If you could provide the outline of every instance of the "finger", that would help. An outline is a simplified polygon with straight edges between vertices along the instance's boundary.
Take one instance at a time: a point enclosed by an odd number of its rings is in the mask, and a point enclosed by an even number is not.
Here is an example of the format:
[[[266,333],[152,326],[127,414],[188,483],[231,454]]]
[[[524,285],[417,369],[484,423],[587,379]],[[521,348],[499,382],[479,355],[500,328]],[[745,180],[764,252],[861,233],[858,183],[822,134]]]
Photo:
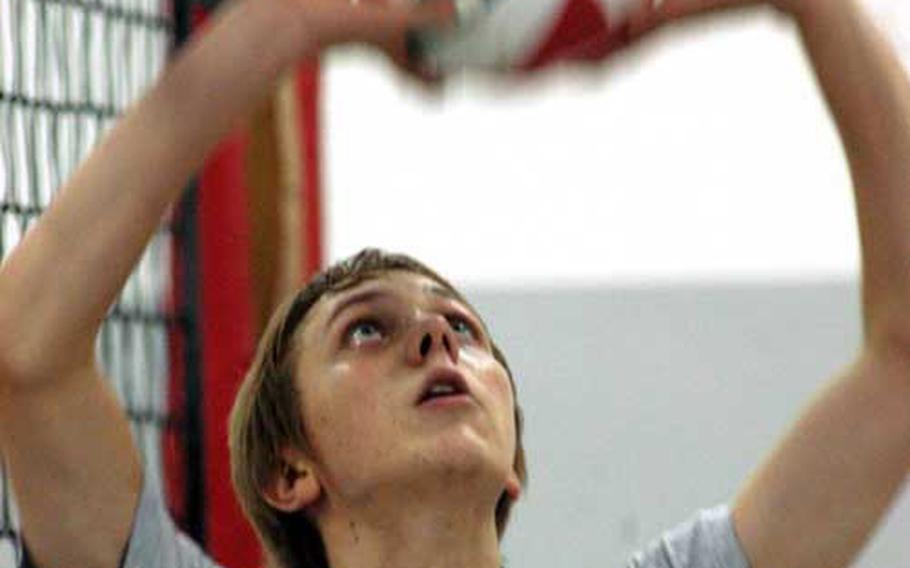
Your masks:
[[[420,92],[433,98],[440,98],[444,95],[446,83],[443,77],[410,68],[398,66],[401,76],[405,78],[407,83],[417,87]]]
[[[726,10],[761,4],[763,0],[664,0],[656,7],[655,14],[657,19],[663,22],[681,19],[696,15],[705,14]]]
[[[439,72],[428,68],[419,61],[415,61],[410,55],[403,56],[399,55],[390,57],[400,72],[414,81],[424,90],[430,92],[439,93],[444,89],[445,83],[445,77]]]
[[[626,31],[630,43],[635,41],[663,23],[661,16],[661,9],[666,0],[639,0],[639,4],[637,8],[630,13]]]
[[[396,43],[403,43],[405,34],[411,29],[442,29],[455,23],[455,4],[450,0],[432,0],[418,4],[411,2],[390,2],[383,0],[360,0],[355,3],[345,0],[331,0],[335,7],[319,25],[323,45],[330,45],[342,43],[367,43],[386,49],[394,48]]]

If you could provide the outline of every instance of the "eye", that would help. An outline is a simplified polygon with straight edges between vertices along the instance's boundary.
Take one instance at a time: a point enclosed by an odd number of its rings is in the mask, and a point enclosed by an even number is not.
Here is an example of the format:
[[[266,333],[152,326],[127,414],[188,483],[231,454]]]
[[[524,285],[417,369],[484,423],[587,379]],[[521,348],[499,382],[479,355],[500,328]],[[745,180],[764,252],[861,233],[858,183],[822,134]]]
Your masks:
[[[383,337],[382,327],[378,321],[369,319],[359,320],[352,323],[347,329],[345,333],[345,339],[349,342],[355,345],[381,340]]]
[[[446,318],[448,321],[450,326],[457,334],[474,339],[478,339],[478,334],[474,326],[470,321],[463,317],[458,315],[451,315]]]

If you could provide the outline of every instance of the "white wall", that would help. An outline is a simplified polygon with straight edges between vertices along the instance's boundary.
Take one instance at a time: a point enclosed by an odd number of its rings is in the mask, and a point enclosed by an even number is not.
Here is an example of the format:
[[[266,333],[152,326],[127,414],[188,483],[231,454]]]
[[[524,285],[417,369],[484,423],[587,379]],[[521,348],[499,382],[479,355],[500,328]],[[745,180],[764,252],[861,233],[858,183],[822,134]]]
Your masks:
[[[586,71],[554,71],[520,87],[490,84],[475,77],[454,78],[441,99],[432,99],[389,73],[388,66],[379,59],[344,53],[330,55],[326,76],[326,174],[329,257],[339,258],[370,244],[412,252],[460,280],[480,284],[611,282],[708,279],[794,278],[855,275],[858,253],[851,188],[843,154],[792,26],[761,9],[667,30],[643,48]],[[907,53],[910,6],[889,0],[868,0]]]

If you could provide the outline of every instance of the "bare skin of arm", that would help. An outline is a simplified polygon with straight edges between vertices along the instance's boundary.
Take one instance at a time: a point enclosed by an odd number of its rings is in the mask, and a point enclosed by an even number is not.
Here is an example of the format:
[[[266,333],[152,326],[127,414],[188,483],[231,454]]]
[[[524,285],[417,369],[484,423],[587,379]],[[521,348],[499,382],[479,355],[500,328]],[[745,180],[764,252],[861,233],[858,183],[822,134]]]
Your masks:
[[[887,41],[855,0],[668,0],[659,10],[642,19],[632,33],[638,35],[687,16],[751,5],[768,4],[794,19],[847,152],[854,186],[862,249],[862,293],[864,341],[854,363],[837,376],[814,399],[776,449],[745,484],[733,507],[734,525],[753,568],[837,568],[851,565],[899,492],[910,469],[910,229],[910,84],[906,73]]]
[[[910,83],[898,59],[855,0],[822,0],[804,4],[796,14],[804,43],[847,150],[854,184],[862,248],[862,292],[865,343],[855,363],[836,379],[817,397],[771,456],[744,487],[735,504],[734,521],[754,568],[835,568],[851,564],[902,487],[910,467],[910,235]]]
[[[267,94],[285,69],[333,44],[353,42],[375,45],[394,59],[403,57],[405,29],[450,22],[451,7],[440,3],[420,7],[390,6],[378,0],[354,6],[343,0],[238,0],[221,11],[201,40],[189,45],[166,71],[159,82],[125,116],[61,190],[54,203],[0,268],[0,446],[10,471],[28,546],[36,562],[44,568],[67,567],[113,568],[118,565],[126,543],[141,484],[140,460],[126,421],[94,361],[94,341],[105,316],[170,204],[178,197],[188,177],[202,163],[209,149]]]

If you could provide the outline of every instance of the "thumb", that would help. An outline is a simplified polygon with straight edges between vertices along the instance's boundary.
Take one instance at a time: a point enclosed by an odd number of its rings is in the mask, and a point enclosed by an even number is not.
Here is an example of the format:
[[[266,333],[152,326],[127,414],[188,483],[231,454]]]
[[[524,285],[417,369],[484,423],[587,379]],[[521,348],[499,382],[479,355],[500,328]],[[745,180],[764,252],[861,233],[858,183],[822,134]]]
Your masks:
[[[401,44],[409,30],[418,30],[443,29],[454,24],[456,16],[455,6],[453,0],[432,0],[417,3],[406,0],[330,0],[338,7],[323,29],[323,45],[347,43],[363,43],[373,45],[388,51]]]
[[[655,11],[658,20],[664,22],[678,20],[691,16],[768,3],[767,0],[663,0],[655,3]]]

